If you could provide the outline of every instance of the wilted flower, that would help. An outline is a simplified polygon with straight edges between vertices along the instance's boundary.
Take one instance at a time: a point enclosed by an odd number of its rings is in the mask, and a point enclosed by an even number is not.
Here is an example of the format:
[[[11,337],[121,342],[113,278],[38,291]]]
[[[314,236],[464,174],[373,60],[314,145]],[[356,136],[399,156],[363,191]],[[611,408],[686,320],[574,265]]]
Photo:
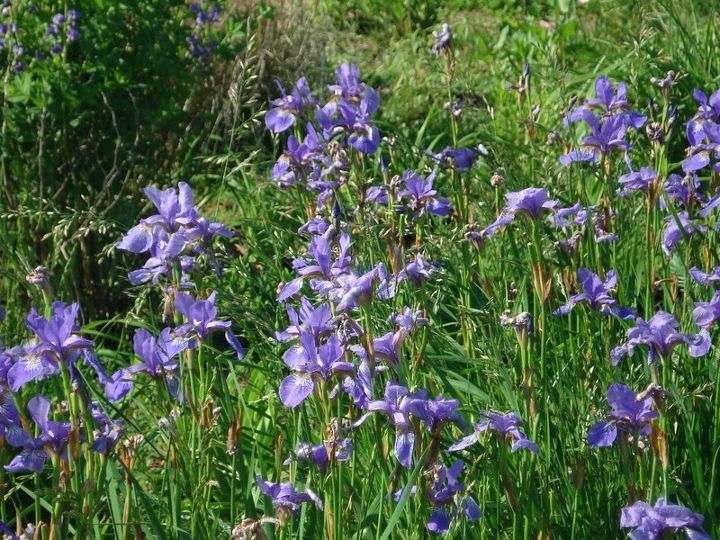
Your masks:
[[[613,383],[607,391],[607,400],[612,409],[607,418],[593,425],[590,429],[587,436],[589,445],[593,447],[605,447],[610,446],[616,441],[619,434],[623,436],[626,443],[629,436],[648,436],[651,431],[651,424],[659,416],[655,408],[655,401],[652,395],[644,397],[639,396],[628,387],[618,383]]]
[[[442,51],[451,49],[452,43],[452,32],[450,27],[447,23],[443,23],[441,29],[441,30],[431,32],[434,38],[434,42],[430,50],[437,56]]]
[[[710,540],[710,537],[704,529],[703,524],[704,519],[702,515],[695,513],[683,506],[666,503],[663,497],[657,499],[654,507],[642,501],[637,501],[632,505],[621,509],[620,527],[634,529],[630,534],[631,538],[647,540],[658,540],[666,538],[666,534],[671,534],[682,531],[689,540]]]

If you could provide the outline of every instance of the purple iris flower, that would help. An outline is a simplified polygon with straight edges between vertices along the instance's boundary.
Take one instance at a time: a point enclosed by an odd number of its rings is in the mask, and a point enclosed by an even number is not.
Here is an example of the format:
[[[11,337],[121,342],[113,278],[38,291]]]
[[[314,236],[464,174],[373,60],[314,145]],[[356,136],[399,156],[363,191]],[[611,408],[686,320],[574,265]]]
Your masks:
[[[434,38],[434,42],[431,48],[432,53],[437,56],[439,55],[441,51],[448,50],[452,47],[452,32],[450,27],[447,23],[443,23],[441,29],[438,31],[433,31],[432,34]]]
[[[290,94],[286,94],[279,81],[275,81],[283,97],[276,99],[271,102],[274,107],[269,110],[265,116],[265,124],[273,133],[280,133],[288,129],[294,124],[296,116],[301,115],[305,107],[317,105],[317,101],[313,97],[308,85],[305,77],[301,77],[295,84]]]
[[[669,174],[663,185],[664,192],[670,202],[678,204],[687,209],[693,199],[700,203],[704,203],[708,201],[699,191],[701,187],[700,182],[696,174],[693,173],[683,176],[676,174]],[[660,201],[662,210],[667,207],[663,197]]]
[[[445,424],[451,422],[462,425],[463,421],[457,410],[459,406],[459,401],[455,399],[446,399],[441,396],[437,396],[433,399],[428,399],[423,403],[419,403],[422,408],[415,408],[418,412],[414,413],[417,417],[421,418],[430,432],[435,433]]]
[[[44,396],[40,395],[33,398],[28,402],[27,408],[31,417],[39,429],[39,436],[31,439],[29,435],[22,445],[23,450],[9,464],[4,467],[8,472],[16,473],[25,472],[41,472],[45,463],[49,456],[48,451],[62,459],[67,459],[67,447],[71,426],[70,422],[59,422],[49,420],[50,400]]]
[[[2,437],[12,446],[23,446],[31,440],[29,436],[22,426],[19,413],[15,405],[11,392],[0,384],[0,437]]]
[[[480,422],[475,424],[473,433],[450,446],[448,450],[452,452],[464,449],[474,444],[479,441],[481,435],[486,432],[492,432],[496,434],[501,441],[507,440],[512,441],[511,451],[515,452],[520,449],[526,449],[536,454],[540,451],[537,445],[526,436],[520,429],[522,421],[518,415],[512,412],[504,414],[487,411],[481,411],[480,416]]]
[[[353,103],[358,103],[362,98],[366,99],[374,111],[379,104],[379,98],[375,90],[360,81],[360,74],[359,67],[355,64],[351,64],[343,63],[340,67],[335,70],[336,80],[336,84],[327,87],[331,93],[346,101]]]
[[[322,279],[315,280],[313,288],[325,295],[333,288],[333,277],[349,271],[349,267],[352,261],[348,251],[351,243],[349,235],[342,233],[338,241],[338,255],[333,259],[333,252],[331,244],[324,235],[316,235],[312,238],[308,251],[309,258],[302,257],[297,259],[293,262],[293,268],[299,276],[284,285],[278,295],[277,302],[283,302],[294,296],[299,292],[307,278],[317,277]]]
[[[658,179],[658,175],[656,171],[650,167],[641,167],[638,171],[634,171],[631,169],[629,173],[623,175],[618,179],[622,187],[618,192],[619,195],[625,197],[629,195],[631,191],[641,191],[646,194],[649,193],[651,185]]]
[[[185,273],[194,267],[195,262],[194,258],[180,255],[187,249],[200,253],[206,253],[212,238],[218,235],[228,237],[234,234],[219,223],[209,221],[200,215],[193,203],[193,194],[188,184],[180,182],[177,191],[172,188],[162,191],[153,187],[145,188],[145,194],[160,212],[142,220],[128,231],[116,247],[136,254],[149,252],[151,256],[142,268],[129,274],[129,278],[134,285],[151,281],[156,284],[161,276],[169,275],[174,265],[179,263],[183,281],[187,281]],[[210,258],[216,268],[216,273],[220,275],[220,268],[210,252]]]
[[[533,220],[538,219],[544,210],[552,210],[556,208],[559,203],[556,200],[548,199],[548,191],[543,188],[534,188],[530,187],[517,192],[510,192],[505,195],[506,201],[506,205],[496,221],[486,227],[480,234],[486,237],[492,236],[499,231],[501,227],[505,226],[513,222],[517,215],[522,214]]]
[[[698,111],[692,120],[703,120],[707,121],[720,122],[720,90],[715,91],[709,98],[701,89],[694,89],[693,93],[693,97],[698,104]]]
[[[614,348],[611,352],[612,365],[617,365],[625,355],[632,355],[636,347],[644,346],[648,348],[648,362],[655,362],[663,358],[668,358],[674,348],[681,344],[687,344],[691,357],[698,357],[707,354],[711,346],[710,336],[706,331],[702,331],[698,334],[692,336],[678,332],[679,323],[672,314],[663,311],[658,311],[648,322],[639,317],[635,318],[635,326],[627,330],[625,343]]]
[[[616,93],[614,86],[606,76],[602,75],[595,81],[595,88],[596,98],[585,99],[584,106],[574,109],[568,116],[566,120],[566,125],[581,120],[587,121],[586,112],[589,109],[599,109],[603,116],[619,117],[624,124],[637,130],[643,126],[647,119],[647,117],[635,111],[633,111],[627,101],[627,85],[623,82],[619,82]]]
[[[278,513],[285,513],[290,514],[300,509],[300,505],[304,502],[313,502],[319,509],[323,510],[323,504],[320,498],[312,491],[308,489],[304,492],[298,492],[291,483],[280,483],[266,482],[260,475],[256,475],[256,481],[258,486],[263,494],[272,498],[272,503]]]
[[[78,27],[76,23],[71,23],[69,27],[66,30],[66,37],[68,42],[72,42],[79,41],[81,37],[81,35]]]
[[[98,402],[91,403],[91,414],[96,428],[93,439],[92,450],[98,453],[107,455],[114,448],[123,432],[123,422],[110,419],[108,415],[103,410]]]
[[[573,226],[585,227],[590,222],[593,228],[593,233],[596,242],[613,241],[618,239],[617,235],[608,232],[606,231],[608,218],[614,217],[614,214],[607,215],[600,211],[594,206],[583,208],[579,202],[571,207],[565,208],[557,208],[553,214],[549,217],[550,222],[556,227],[562,229],[566,229]],[[575,242],[583,235],[577,232],[565,243],[569,247],[573,247]]]
[[[577,277],[584,291],[570,297],[567,303],[555,311],[553,315],[566,315],[579,303],[586,303],[593,309],[608,315],[615,315],[624,319],[632,319],[635,315],[634,310],[618,306],[616,299],[612,297],[611,293],[617,284],[617,277],[614,270],[608,271],[604,281],[596,274],[585,268],[580,268],[577,272]]]
[[[657,499],[656,504],[652,506],[642,501],[637,501],[632,505],[621,509],[620,527],[634,529],[629,535],[632,539],[641,540],[660,540],[681,531],[685,533],[686,538],[693,540],[711,540],[703,526],[704,517],[683,506],[666,503],[663,497]]]
[[[685,235],[690,236],[696,233],[704,234],[707,230],[707,227],[703,225],[696,225],[691,221],[687,211],[677,212],[677,216],[671,215],[665,219],[666,223],[665,228],[663,233],[662,248],[667,257],[671,257],[674,250],[677,244]]]
[[[431,154],[431,157],[441,163],[445,163],[447,164],[458,172],[466,172],[474,166],[478,156],[478,153],[468,148],[464,147],[455,148],[447,147],[437,154]]]
[[[320,137],[311,123],[307,123],[307,133],[301,144],[294,135],[290,135],[287,142],[287,148],[275,164],[272,170],[272,179],[284,188],[291,187],[301,180],[317,179],[320,175],[322,165],[326,164]]]
[[[366,408],[370,412],[378,412],[386,414],[396,428],[395,453],[399,463],[404,467],[408,468],[412,467],[415,436],[411,416],[417,414],[421,419],[425,414],[424,407],[428,397],[423,389],[412,394],[408,388],[388,380],[383,400],[371,401]]]
[[[463,460],[456,460],[448,470],[444,465],[439,465],[435,468],[433,481],[428,492],[428,498],[432,507],[431,515],[427,523],[428,530],[433,533],[444,533],[448,532],[451,522],[457,513],[457,495],[466,489],[464,484],[458,481],[464,466]],[[475,501],[471,496],[466,496],[459,505],[465,515],[474,523],[482,517],[482,511]]]
[[[405,265],[404,269],[399,272],[397,278],[398,284],[409,279],[417,286],[421,286],[424,282],[432,277],[438,270],[438,263],[428,261],[419,253]]]
[[[720,290],[713,295],[713,296],[709,302],[696,302],[693,312],[693,319],[696,325],[702,329],[707,330],[717,322],[720,318]]]
[[[287,466],[294,461],[312,461],[324,474],[332,461],[344,462],[349,460],[352,456],[353,446],[351,439],[346,437],[333,444],[333,440],[329,445],[325,443],[316,445],[305,442],[299,443],[294,453],[294,456],[286,460],[283,464]],[[331,445],[330,452],[327,447]]]
[[[433,189],[433,184],[436,176],[434,171],[425,179],[417,173],[408,168],[402,176],[401,181],[405,187],[398,192],[399,197],[406,199],[406,203],[405,210],[409,210],[415,219],[421,217],[426,211],[435,215],[444,217],[448,215],[450,211],[450,204],[449,200],[443,197],[439,196],[437,190]]]
[[[614,151],[626,153],[631,149],[631,145],[624,139],[628,126],[622,116],[614,116],[606,117],[600,120],[588,110],[583,109],[583,118],[591,129],[591,134],[582,139],[580,150],[574,151],[560,157],[560,163],[564,166],[568,166],[573,162],[592,161],[597,162],[601,157],[609,154]]]
[[[166,250],[167,244],[161,242],[151,248],[151,253],[157,253],[157,256],[153,255],[148,259],[141,268],[128,272],[128,279],[132,285],[139,285],[150,282],[153,284],[158,284],[161,278],[171,274],[173,267],[173,258],[168,258],[169,254],[174,252]],[[178,259],[181,271],[181,279],[180,288],[184,289],[192,287],[192,282],[189,282],[188,273],[194,270],[197,265],[197,261],[195,257],[187,256],[180,256],[176,258]]]
[[[175,335],[170,328],[165,328],[156,339],[146,329],[140,329],[136,330],[133,341],[135,354],[141,362],[119,370],[105,383],[105,391],[108,398],[112,401],[120,400],[132,389],[134,376],[139,373],[147,373],[152,379],[159,379],[163,377],[170,379],[177,378],[179,367],[177,359],[178,354],[191,346],[190,340]],[[175,387],[174,381],[170,381],[170,389]]]
[[[690,173],[703,169],[714,162],[712,170],[716,172],[720,172],[720,124],[708,121],[704,122],[690,121],[686,127],[688,141],[690,145],[687,151],[689,156],[682,164],[683,171]]]
[[[180,181],[178,191],[172,188],[162,191],[154,187],[147,187],[144,191],[146,195],[156,207],[159,213],[144,219],[137,225],[131,228],[116,247],[134,253],[142,253],[150,250],[155,240],[153,234],[156,227],[162,228],[169,234],[175,232],[180,228],[181,220],[192,215],[194,210],[193,201],[193,195],[189,185]]]
[[[76,334],[79,329],[76,320],[79,310],[79,304],[74,303],[69,306],[62,302],[58,301],[52,303],[50,319],[43,318],[33,307],[25,321],[26,327],[35,334],[35,340],[24,347],[22,357],[18,359],[8,371],[7,377],[10,388],[14,391],[18,391],[22,386],[31,381],[47,378],[60,372],[60,363],[70,364],[76,360],[81,352],[92,350],[92,342]]]
[[[720,206],[720,191],[712,196],[703,206],[699,211],[698,215],[703,218],[707,218],[712,212]]]
[[[371,203],[378,204],[382,206],[386,206],[389,204],[388,191],[387,186],[377,185],[375,186],[371,186],[366,190],[365,197],[365,201]]]
[[[373,382],[372,371],[367,360],[363,360],[358,367],[354,375],[346,377],[343,381],[342,385],[343,391],[349,395],[356,407],[366,410],[373,397]],[[364,348],[358,346],[363,352]],[[353,348],[354,351],[358,348]]]
[[[330,304],[324,303],[315,308],[307,298],[301,297],[300,301],[301,305],[300,310],[296,311],[293,307],[288,304],[286,308],[291,324],[283,332],[276,332],[276,339],[281,342],[287,342],[298,339],[299,335],[302,330],[308,330],[313,336],[317,342],[322,337],[331,333],[335,330],[335,325],[332,323],[333,317]]]
[[[231,330],[232,322],[216,320],[217,312],[215,305],[216,292],[212,293],[206,300],[196,300],[186,293],[180,292],[176,296],[175,304],[177,311],[185,317],[188,322],[180,326],[175,330],[175,334],[194,337],[204,342],[210,333],[216,331],[224,331],[226,340],[235,352],[238,360],[242,360],[245,353],[244,349]]]
[[[426,324],[427,320],[419,312],[413,313],[407,306],[402,313],[391,317],[391,321],[396,323],[397,327],[394,332],[389,332],[379,337],[373,339],[373,349],[375,357],[384,360],[392,365],[398,364],[400,360],[402,344],[407,336],[418,326]],[[367,355],[365,350],[361,347],[352,348],[361,358],[366,359]]]
[[[379,263],[372,269],[362,274],[358,274],[354,272],[347,272],[339,275],[330,283],[317,282],[312,284],[313,289],[322,295],[326,295],[335,304],[338,312],[347,312],[367,303],[371,298],[374,284],[379,281],[378,296],[384,298],[393,297],[392,288],[386,285],[389,278],[388,274],[383,264]]]
[[[652,428],[652,423],[659,415],[654,408],[655,404],[654,397],[650,395],[645,397],[638,396],[633,390],[619,383],[613,383],[607,391],[607,400],[612,409],[605,420],[596,423],[588,431],[588,442],[591,447],[604,447],[611,446],[617,439],[619,433],[623,435],[623,441],[627,443],[627,438],[632,435],[647,437],[650,433]]]
[[[720,283],[720,266],[716,266],[710,273],[705,273],[701,271],[696,267],[690,268],[689,273],[694,280],[699,284],[708,287],[714,284]]]
[[[377,151],[380,141],[380,133],[378,129],[372,121],[371,116],[377,109],[378,104],[369,101],[363,98],[357,108],[345,102],[341,102],[340,107],[341,118],[344,122],[338,125],[344,125],[349,133],[348,140],[348,144],[364,154],[373,154]]]
[[[281,400],[286,407],[294,408],[301,404],[312,392],[318,378],[328,382],[335,374],[352,373],[355,368],[354,364],[345,360],[345,348],[335,334],[331,335],[323,345],[317,347],[315,338],[312,333],[305,330],[299,330],[299,344],[292,347],[283,355],[283,362],[295,372],[281,382],[278,392]]]
[[[323,107],[316,110],[316,118],[323,129],[324,137],[329,140],[339,134],[347,134],[347,143],[364,154],[372,154],[377,151],[380,141],[380,132],[370,117],[379,109],[380,100],[376,91],[360,81],[358,65],[343,64],[336,72],[336,84],[328,87],[334,98]]]

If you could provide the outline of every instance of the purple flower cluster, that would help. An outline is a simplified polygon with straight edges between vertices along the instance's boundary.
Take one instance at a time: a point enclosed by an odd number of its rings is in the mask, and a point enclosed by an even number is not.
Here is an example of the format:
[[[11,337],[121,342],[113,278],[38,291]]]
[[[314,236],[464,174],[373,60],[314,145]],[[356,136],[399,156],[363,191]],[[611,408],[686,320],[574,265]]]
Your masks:
[[[33,308],[24,323],[33,335],[27,343],[0,352],[0,435],[10,446],[21,450],[4,469],[13,473],[41,472],[48,458],[66,459],[72,429],[71,422],[54,420],[52,401],[44,395],[36,395],[27,402],[27,410],[34,427],[22,421],[16,404],[16,395],[31,382],[61,376],[74,386],[81,387],[84,381],[75,362],[81,357],[96,371],[102,383],[104,372],[93,350],[93,342],[79,335],[79,327],[76,322],[79,311],[79,304],[68,305],[58,301],[52,304],[49,317],[43,317]],[[108,453],[117,441],[121,432],[121,424],[110,419],[103,411],[98,403],[88,403],[95,426],[86,424],[75,435],[81,441],[88,440],[88,430],[95,428],[92,450],[101,453]]]
[[[595,242],[599,243],[618,240],[618,236],[608,230],[614,215],[609,209],[601,210],[595,206],[583,207],[579,202],[572,206],[565,208],[556,208],[554,213],[549,216],[550,224],[568,234],[573,228],[578,227],[566,240],[562,240],[557,243],[564,251],[571,253],[575,251],[577,243],[584,235],[586,229],[590,228]]]
[[[110,377],[106,377],[104,381],[106,396],[114,402],[128,394],[133,387],[135,376],[140,373],[145,373],[155,380],[166,383],[169,393],[180,400],[179,389],[179,363],[176,357],[185,350],[197,348],[199,342],[205,342],[212,332],[223,332],[228,343],[235,353],[237,359],[242,360],[245,354],[244,349],[231,330],[231,322],[216,319],[217,314],[214,291],[206,300],[196,300],[186,293],[178,292],[175,299],[175,311],[184,317],[187,322],[173,329],[165,328],[157,338],[144,329],[137,329],[134,336],[134,352],[141,362],[118,370]]]
[[[79,21],[79,12],[74,9],[70,9],[67,14],[57,13],[52,17],[52,22],[46,27],[46,34],[52,38],[52,44],[49,53],[54,56],[60,54],[64,48],[64,44],[60,36],[64,35],[68,43],[80,40]]]
[[[388,186],[380,185],[369,187],[366,193],[366,201],[387,206],[391,200],[397,203],[400,211],[409,215],[415,220],[426,214],[430,214],[442,217],[449,215],[451,208],[450,201],[439,194],[433,185],[436,179],[436,172],[434,171],[424,178],[418,173],[408,168],[401,177],[395,177]]]
[[[585,268],[579,268],[577,272],[577,277],[582,287],[582,292],[570,297],[567,303],[559,308],[553,313],[556,315],[566,315],[579,303],[585,303],[591,308],[607,315],[613,315],[623,319],[632,319],[636,316],[634,310],[630,308],[619,306],[616,299],[612,297],[611,293],[617,284],[617,276],[614,270],[608,271],[604,281],[596,274]]]
[[[698,109],[694,117],[686,126],[686,132],[689,145],[687,151],[688,157],[682,164],[683,172],[688,173],[694,173],[709,166],[715,173],[720,173],[720,90],[716,91],[709,98],[701,89],[695,89],[693,95],[698,105]]]
[[[632,528],[631,538],[641,540],[660,540],[681,531],[691,540],[711,540],[709,536],[703,527],[704,516],[693,512],[684,506],[667,503],[664,498],[658,498],[656,504],[652,506],[643,501],[637,501],[630,506],[623,508],[621,512],[620,523],[621,528]]]
[[[459,441],[448,447],[451,452],[462,450],[478,442],[483,434],[487,432],[491,433],[495,433],[500,441],[508,441],[512,442],[511,451],[515,452],[520,449],[526,449],[533,453],[537,454],[539,450],[536,444],[528,438],[520,429],[522,421],[518,415],[512,412],[504,414],[490,411],[481,411],[480,416],[480,421],[474,425],[473,432]]]
[[[361,82],[358,65],[343,64],[335,71],[336,83],[328,87],[330,97],[322,107],[314,97],[304,77],[299,78],[288,95],[278,82],[281,97],[271,102],[272,108],[266,113],[265,124],[272,133],[281,133],[296,125],[300,118],[307,120],[305,137],[301,137],[298,130],[287,138],[287,146],[273,168],[272,179],[285,188],[299,184],[311,191],[318,192],[318,207],[331,198],[335,190],[346,181],[351,149],[367,155],[375,153],[379,147],[380,137],[379,131],[372,119],[380,104],[379,96],[374,89]],[[313,116],[316,123],[311,122]]]
[[[607,418],[593,425],[588,432],[588,442],[591,447],[607,447],[618,441],[618,435],[622,444],[627,444],[630,436],[648,437],[652,428],[652,422],[659,417],[655,407],[655,397],[651,391],[643,396],[639,396],[628,387],[618,383],[613,383],[607,391],[607,400],[612,409]]]
[[[513,222],[518,215],[524,215],[533,220],[537,220],[543,212],[556,209],[559,203],[555,200],[549,199],[547,190],[543,188],[527,188],[517,192],[510,192],[505,195],[506,205],[496,220],[479,233],[483,237],[490,237],[497,233],[501,228],[508,225]]]
[[[612,365],[617,365],[624,356],[633,354],[635,348],[643,346],[648,348],[648,362],[654,362],[668,358],[676,346],[683,344],[688,346],[689,354],[694,357],[703,356],[709,352],[711,345],[710,337],[705,329],[693,336],[678,332],[679,323],[672,314],[660,310],[647,322],[638,316],[635,320],[635,326],[627,330],[626,335],[627,339],[625,343],[614,348],[611,352]]]
[[[212,26],[218,23],[221,9],[218,5],[213,4],[204,10],[201,2],[191,2],[189,5],[189,12],[194,17],[192,33],[186,37],[186,42],[189,50],[192,57],[200,60],[204,63],[207,63],[214,50],[217,46],[217,41],[212,35]]]
[[[456,460],[449,469],[438,463],[432,472],[432,479],[428,492],[428,499],[432,507],[431,515],[427,523],[428,531],[435,533],[444,533],[448,532],[452,521],[460,509],[473,524],[482,517],[482,511],[474,499],[470,496],[463,496],[465,485],[458,481],[464,467],[462,460]]]
[[[196,267],[196,254],[206,254],[214,264],[219,275],[220,269],[215,260],[211,248],[212,239],[216,236],[230,237],[234,234],[220,223],[212,222],[201,216],[198,209],[193,203],[193,196],[190,186],[184,182],[180,182],[177,191],[172,187],[163,191],[153,187],[147,187],[144,191],[159,213],[142,220],[128,231],[116,247],[136,254],[149,253],[150,257],[142,267],[129,273],[128,277],[133,286],[150,282],[156,284],[163,278],[173,278],[173,272],[178,272],[181,287],[189,285],[187,273]]]
[[[579,150],[572,151],[560,158],[560,162],[563,166],[567,166],[574,162],[592,161],[596,162],[613,152],[625,154],[631,150],[631,145],[624,139],[628,129],[638,130],[645,124],[647,117],[633,110],[627,100],[627,88],[624,82],[618,84],[617,91],[606,76],[600,76],[595,83],[596,98],[586,99],[583,105],[571,111],[564,121],[566,126],[581,121],[585,122],[591,133],[583,138]]]

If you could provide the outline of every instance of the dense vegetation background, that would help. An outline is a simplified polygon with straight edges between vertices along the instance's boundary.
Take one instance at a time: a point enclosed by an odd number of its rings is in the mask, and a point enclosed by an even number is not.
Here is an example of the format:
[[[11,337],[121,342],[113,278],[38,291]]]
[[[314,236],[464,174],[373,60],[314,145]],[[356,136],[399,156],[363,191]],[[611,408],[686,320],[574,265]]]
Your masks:
[[[431,321],[413,346],[421,350],[416,384],[461,401],[461,411],[475,420],[480,409],[528,413],[519,361],[537,363],[541,418],[528,428],[540,447],[540,455],[502,454],[502,448],[489,445],[466,456],[465,481],[486,514],[475,526],[468,521],[452,526],[453,537],[620,538],[619,510],[646,488],[629,480],[656,475],[669,498],[703,514],[710,536],[720,535],[718,467],[720,380],[716,347],[701,360],[677,353],[665,428],[664,467],[644,449],[648,471],[633,471],[634,457],[586,445],[587,428],[606,413],[605,392],[613,379],[643,390],[648,368],[637,357],[620,372],[609,366],[609,350],[622,341],[627,325],[581,313],[559,322],[548,315],[574,291],[574,269],[595,263],[594,271],[616,269],[621,279],[617,299],[647,318],[660,308],[675,313],[685,329],[691,322],[692,300],[706,300],[700,290],[686,288],[687,271],[659,250],[662,220],[656,218],[655,252],[647,258],[644,206],[624,204],[616,230],[623,243],[574,258],[563,255],[548,236],[540,252],[553,289],[547,311],[533,299],[538,285],[521,231],[478,252],[462,249],[465,233],[494,221],[503,193],[542,186],[568,207],[593,175],[559,166],[558,157],[573,141],[562,120],[573,107],[592,95],[599,74],[626,83],[633,106],[646,112],[663,97],[651,79],[677,72],[671,100],[680,120],[663,143],[664,162],[674,170],[685,157],[684,123],[695,114],[694,87],[710,94],[720,87],[718,2],[526,1],[321,0],[306,2],[226,2],[215,21],[199,24],[190,3],[174,0],[79,0],[75,2],[5,1],[0,22],[6,26],[0,56],[3,77],[0,146],[0,300],[6,312],[0,333],[7,348],[25,340],[24,316],[43,302],[42,291],[25,279],[36,266],[48,267],[54,297],[81,305],[82,335],[91,337],[108,373],[133,363],[132,336],[137,327],[162,330],[162,296],[153,288],[129,287],[127,272],[139,266],[137,258],[114,248],[120,237],[151,210],[141,188],[189,182],[203,214],[228,226],[236,235],[216,245],[224,275],[197,283],[199,293],[215,289],[221,318],[231,320],[248,353],[241,364],[231,363],[222,339],[211,342],[213,365],[203,406],[222,409],[212,420],[174,419],[173,403],[158,403],[145,388],[113,406],[98,394],[112,416],[126,420],[123,441],[143,433],[145,442],[132,457],[125,446],[101,465],[107,468],[91,512],[69,490],[63,501],[72,529],[90,537],[224,538],[243,520],[273,515],[272,505],[257,490],[254,475],[285,481],[283,461],[300,440],[322,441],[323,431],[312,432],[314,411],[289,410],[278,400],[277,387],[289,371],[281,359],[286,348],[273,337],[288,324],[285,308],[276,301],[279,286],[293,278],[292,259],[304,252],[307,241],[295,231],[310,217],[302,206],[310,201],[280,189],[269,177],[287,137],[270,134],[262,120],[271,100],[279,96],[276,78],[287,89],[302,75],[318,93],[334,81],[334,71],[343,61],[358,64],[363,81],[377,90],[382,105],[374,118],[393,161],[390,175],[433,165],[426,155],[450,145],[484,149],[475,167],[463,175],[468,198],[467,223],[428,221],[422,253],[443,268],[421,292],[405,291],[404,300],[418,302]],[[391,457],[394,434],[375,423],[355,440],[355,457],[343,476],[311,476],[314,490],[335,489],[324,514],[307,505],[283,530],[266,523],[267,536],[307,538],[419,538],[427,535],[428,507],[416,496],[399,508],[386,493],[410,483],[412,471],[399,470]],[[42,476],[0,474],[1,522],[48,520],[56,495]],[[526,348],[498,322],[505,309],[547,317],[545,337]],[[388,256],[377,227],[353,221],[356,256],[368,265]],[[449,85],[446,63],[429,49],[443,22],[453,27],[454,67]],[[59,38],[46,31],[54,13],[77,9],[80,39]],[[717,263],[713,234],[708,243],[687,244],[687,262]],[[383,168],[368,161],[362,183],[383,183]],[[445,104],[458,100],[464,107],[454,135]],[[435,187],[453,200],[454,175],[442,174]],[[532,73],[521,97],[517,87],[527,63]],[[387,319],[394,306],[376,308],[374,324]],[[14,452],[0,443],[0,460],[7,464]],[[645,138],[635,144],[649,156],[653,145]],[[443,437],[450,444],[462,435],[457,429]],[[618,159],[613,180],[627,171]],[[716,172],[706,183],[717,186]]]

